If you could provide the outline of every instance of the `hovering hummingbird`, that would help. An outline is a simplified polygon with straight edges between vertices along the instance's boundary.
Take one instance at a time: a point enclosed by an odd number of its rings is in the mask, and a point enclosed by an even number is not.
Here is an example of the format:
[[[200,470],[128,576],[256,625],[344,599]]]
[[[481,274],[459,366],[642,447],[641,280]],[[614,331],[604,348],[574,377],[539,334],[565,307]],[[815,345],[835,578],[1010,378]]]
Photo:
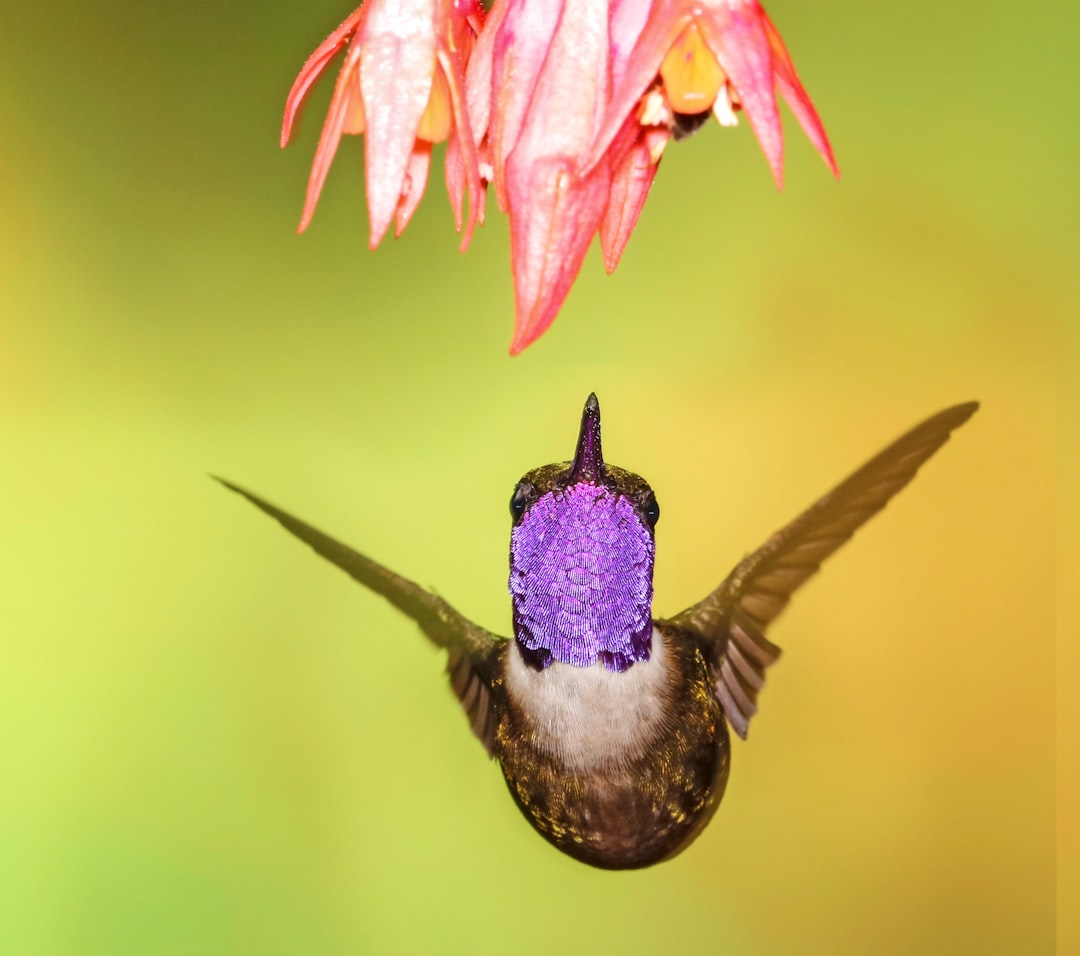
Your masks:
[[[745,740],[768,669],[781,654],[765,633],[793,594],[861,525],[880,510],[979,407],[975,401],[946,409],[909,431],[742,560],[713,592],[672,618],[652,617],[654,534],[660,507],[645,479],[603,461],[598,399],[586,400],[574,460],[533,469],[518,482],[511,497],[510,587],[514,640],[505,640],[470,621],[440,598],[242,488],[220,479],[334,564],[410,616],[436,645],[447,650],[449,678],[476,735],[500,766],[517,806],[542,836],[570,856],[599,868],[641,868],[674,856],[692,842],[710,820],[723,795],[729,771],[731,729]]]

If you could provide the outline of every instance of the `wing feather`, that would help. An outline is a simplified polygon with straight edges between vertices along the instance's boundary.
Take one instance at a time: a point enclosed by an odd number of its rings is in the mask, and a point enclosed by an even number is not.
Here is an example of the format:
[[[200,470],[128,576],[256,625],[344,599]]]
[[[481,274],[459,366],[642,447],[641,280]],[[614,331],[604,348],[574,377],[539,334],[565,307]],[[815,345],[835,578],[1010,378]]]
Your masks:
[[[732,727],[745,739],[764,681],[766,668],[777,660],[781,650],[766,639],[765,631],[786,606],[793,593],[820,569],[821,564],[853,535],[857,529],[886,506],[889,500],[912,480],[918,470],[979,407],[974,401],[942,410],[898,439],[741,561],[718,587],[701,601],[677,615],[671,622],[715,643],[717,666],[717,692]]]
[[[491,685],[495,676],[495,662],[501,639],[463,616],[443,599],[271,504],[258,496],[224,479],[216,478],[225,487],[242,496],[359,583],[379,594],[399,610],[416,621],[423,632],[434,644],[449,651],[447,667],[453,689],[459,698],[474,731],[491,754],[495,722],[492,715]]]

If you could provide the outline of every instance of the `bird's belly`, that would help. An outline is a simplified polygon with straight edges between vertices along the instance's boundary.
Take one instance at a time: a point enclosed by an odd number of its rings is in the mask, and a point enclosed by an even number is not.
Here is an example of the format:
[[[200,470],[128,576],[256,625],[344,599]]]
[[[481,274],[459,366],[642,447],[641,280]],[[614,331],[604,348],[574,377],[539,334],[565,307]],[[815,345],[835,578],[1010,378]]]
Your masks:
[[[705,664],[691,650],[667,645],[658,631],[654,633],[652,657],[622,674],[558,664],[538,672],[526,666],[512,645],[506,669],[506,689],[512,703],[499,728],[498,756],[511,793],[525,816],[544,837],[568,854],[594,866],[617,869],[643,867],[670,857],[686,846],[709,821],[722,795],[728,772],[729,736],[717,701],[708,685]]]
[[[599,663],[584,668],[557,662],[540,671],[526,663],[515,644],[508,648],[505,673],[506,693],[537,747],[573,771],[589,772],[601,767],[624,766],[644,756],[667,719],[671,708],[672,686],[671,654],[658,630],[654,630],[650,660],[636,663],[625,672],[612,672]]]
[[[676,768],[654,765],[631,768],[623,775],[588,776],[569,774],[561,768],[502,764],[507,784],[519,808],[540,834],[562,851],[587,864],[606,869],[628,869],[645,867],[672,857],[689,845],[708,823],[720,802],[727,779],[729,750],[725,739],[702,747],[687,762]]]

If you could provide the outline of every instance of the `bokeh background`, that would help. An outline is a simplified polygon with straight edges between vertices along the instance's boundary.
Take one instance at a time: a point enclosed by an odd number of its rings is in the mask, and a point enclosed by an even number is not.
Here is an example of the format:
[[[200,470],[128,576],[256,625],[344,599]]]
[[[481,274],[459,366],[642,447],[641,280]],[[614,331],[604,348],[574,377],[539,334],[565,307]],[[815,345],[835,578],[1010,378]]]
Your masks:
[[[573,953],[1040,954],[1055,950],[1055,691],[1077,713],[1055,667],[1055,627],[1062,626],[1062,664],[1075,668],[1075,615],[1055,603],[1076,581],[1075,550],[1057,536],[1056,496],[1075,525],[1075,459],[1058,458],[1058,390],[1072,395],[1060,356],[1076,353],[1076,130],[1068,85],[1078,18],[1071,4],[1027,14],[1013,3],[771,4],[770,10],[830,131],[844,177],[834,182],[788,115],[788,186],[778,195],[749,129],[708,129],[670,151],[619,273],[606,278],[594,252],[552,331],[519,358],[509,359],[512,296],[505,222],[496,214],[461,258],[440,175],[403,239],[367,252],[360,141],[344,142],[309,233],[293,234],[330,82],[318,89],[296,146],[276,147],[283,96],[307,53],[349,10],[340,3],[117,3],[6,4],[0,34],[0,945],[4,953]],[[602,399],[607,457],[648,477],[660,496],[656,611],[670,614],[701,596],[744,553],[901,431],[942,406],[977,397],[984,407],[905,492],[803,591],[772,635],[786,649],[712,827],[677,860],[637,874],[594,872],[551,850],[521,819],[446,688],[440,659],[412,626],[205,476],[214,471],[249,486],[438,591],[485,626],[507,633],[508,493],[526,468],[570,456],[582,400],[594,388]],[[1075,746],[1061,773],[1062,836],[1075,840]],[[1063,933],[1077,899],[1062,889]]]

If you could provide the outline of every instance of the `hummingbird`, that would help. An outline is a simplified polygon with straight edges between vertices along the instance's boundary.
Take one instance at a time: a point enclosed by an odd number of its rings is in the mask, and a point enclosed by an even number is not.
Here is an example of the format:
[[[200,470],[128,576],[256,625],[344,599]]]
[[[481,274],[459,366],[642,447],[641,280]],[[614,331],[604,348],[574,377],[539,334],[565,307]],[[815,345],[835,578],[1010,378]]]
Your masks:
[[[642,476],[606,463],[602,454],[600,406],[594,393],[585,402],[573,460],[532,469],[516,484],[511,497],[510,577],[513,639],[504,639],[469,620],[440,597],[238,486],[218,478],[342,570],[414,620],[434,645],[447,651],[448,678],[474,732],[501,769],[512,798],[533,827],[554,846],[583,863],[606,869],[642,868],[671,858],[687,847],[709,823],[723,796],[730,768],[730,730],[745,741],[767,673],[782,652],[765,634],[792,596],[853,533],[884,506],[979,407],[975,401],[944,409],[903,435],[741,560],[712,593],[670,618],[652,616],[655,527],[660,513],[655,493]]]

